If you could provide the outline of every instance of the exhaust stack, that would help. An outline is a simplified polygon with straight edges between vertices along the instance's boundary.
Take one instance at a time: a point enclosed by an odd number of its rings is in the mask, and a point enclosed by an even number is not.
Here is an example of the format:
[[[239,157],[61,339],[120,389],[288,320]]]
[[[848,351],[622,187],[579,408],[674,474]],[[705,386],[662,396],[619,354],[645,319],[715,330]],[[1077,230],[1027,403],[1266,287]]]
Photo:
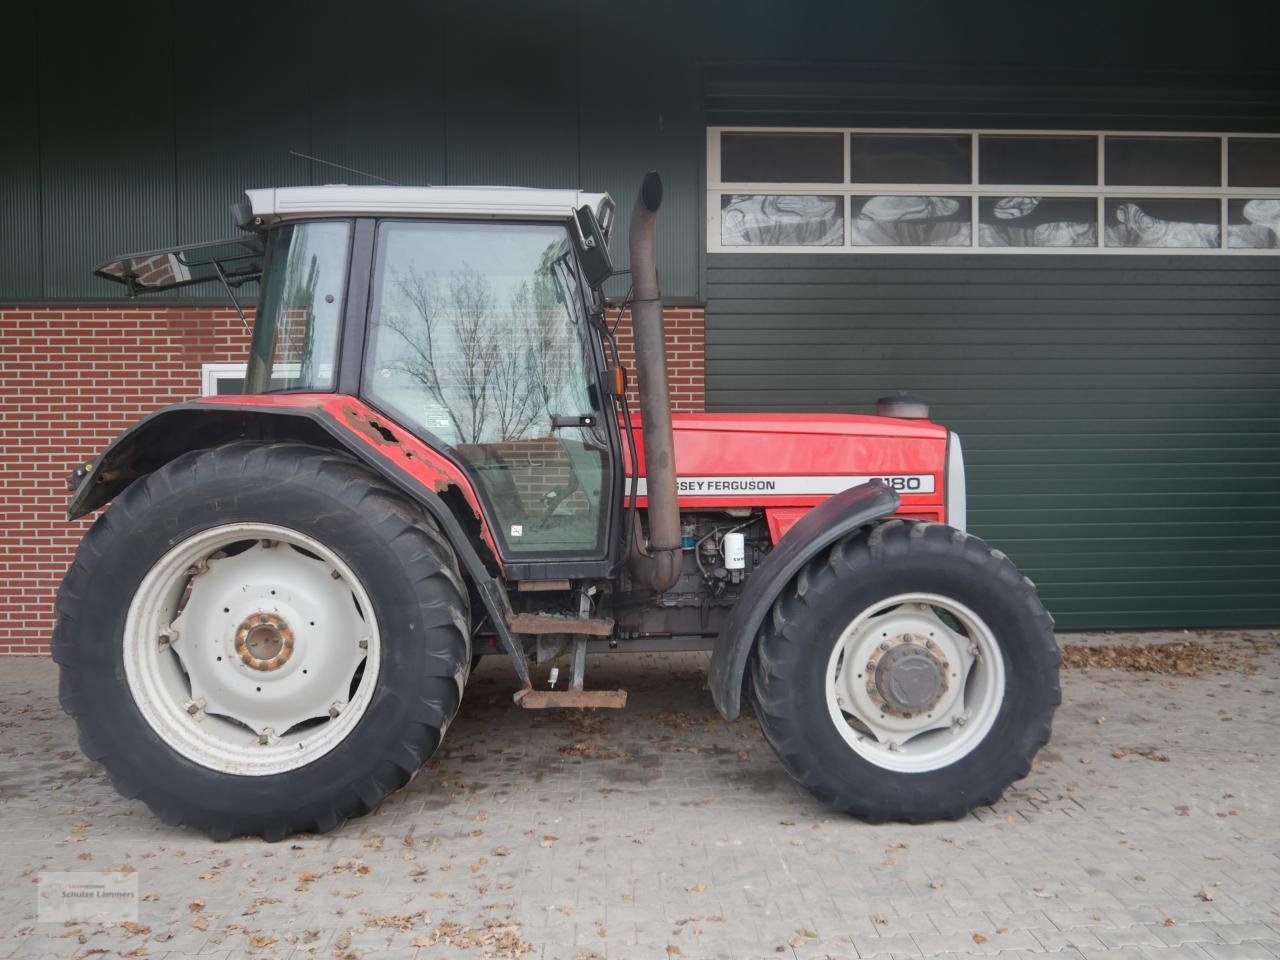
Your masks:
[[[644,445],[649,527],[649,543],[645,543],[638,528],[634,533],[628,567],[637,579],[655,591],[663,592],[676,585],[682,570],[682,549],[670,404],[667,374],[661,297],[656,265],[654,233],[657,212],[662,202],[663,184],[656,170],[645,175],[632,212],[629,234],[630,265],[633,294],[631,310]]]

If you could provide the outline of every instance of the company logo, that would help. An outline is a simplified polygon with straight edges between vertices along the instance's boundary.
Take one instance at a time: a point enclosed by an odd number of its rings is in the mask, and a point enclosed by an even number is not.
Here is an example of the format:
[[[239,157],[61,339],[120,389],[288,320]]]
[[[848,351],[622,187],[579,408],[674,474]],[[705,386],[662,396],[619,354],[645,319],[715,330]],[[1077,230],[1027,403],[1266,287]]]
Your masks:
[[[685,496],[707,496],[716,497],[758,494],[778,496],[828,496],[877,479],[899,493],[926,494],[935,492],[935,476],[931,474],[896,474],[892,475],[859,475],[855,476],[823,475],[761,476],[704,476],[682,477],[677,479],[678,494]],[[638,485],[639,496],[647,496],[647,481],[640,477]]]

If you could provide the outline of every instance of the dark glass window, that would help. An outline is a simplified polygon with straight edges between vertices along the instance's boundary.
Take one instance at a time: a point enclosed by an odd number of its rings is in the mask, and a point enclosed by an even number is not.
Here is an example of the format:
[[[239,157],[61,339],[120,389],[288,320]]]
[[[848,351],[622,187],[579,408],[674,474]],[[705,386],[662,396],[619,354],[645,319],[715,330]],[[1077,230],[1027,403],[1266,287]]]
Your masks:
[[[850,198],[850,244],[856,246],[970,246],[972,235],[971,214],[972,202],[970,197],[881,195],[877,196],[854,196]]]
[[[1280,187],[1280,138],[1243,138],[1231,137],[1228,143],[1228,185],[1232,187],[1252,187],[1273,188]]]
[[[1198,186],[1219,186],[1221,182],[1221,146],[1219,138],[1161,137],[1109,137],[1105,137],[1105,175],[1107,185]]]
[[[971,182],[971,137],[967,135],[899,134],[855,134],[850,139],[850,177],[853,183],[947,183],[966,184]]]
[[[1091,136],[984,135],[979,138],[979,183],[987,184],[1091,185],[1097,183],[1097,139]]]
[[[843,133],[726,132],[721,134],[721,181],[728,183],[842,183],[843,149]]]
[[[1107,198],[1105,205],[1105,245],[1110,247],[1175,248],[1216,248],[1221,245],[1220,204],[1217,199],[1193,198]]]
[[[1097,245],[1097,203],[1093,197],[1048,197],[1009,196],[1005,197],[983,197],[979,199],[979,245],[983,247],[1093,247]]]

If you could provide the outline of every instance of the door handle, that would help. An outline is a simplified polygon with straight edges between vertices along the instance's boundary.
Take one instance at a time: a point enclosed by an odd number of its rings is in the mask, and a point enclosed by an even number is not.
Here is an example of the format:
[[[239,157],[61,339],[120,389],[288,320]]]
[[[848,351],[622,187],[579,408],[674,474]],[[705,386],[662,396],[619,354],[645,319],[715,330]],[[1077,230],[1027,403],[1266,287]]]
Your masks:
[[[551,430],[565,428],[594,426],[597,419],[595,414],[571,415],[552,414],[551,419]]]

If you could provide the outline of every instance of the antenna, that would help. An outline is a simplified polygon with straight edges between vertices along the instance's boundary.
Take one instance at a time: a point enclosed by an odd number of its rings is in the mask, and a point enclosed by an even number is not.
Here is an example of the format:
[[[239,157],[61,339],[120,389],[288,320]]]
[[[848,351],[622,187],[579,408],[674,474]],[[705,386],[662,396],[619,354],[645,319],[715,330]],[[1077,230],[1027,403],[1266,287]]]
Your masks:
[[[353,173],[390,185],[403,186],[403,184],[354,168],[303,153],[293,150],[289,150],[289,155],[323,164],[334,168]]]

